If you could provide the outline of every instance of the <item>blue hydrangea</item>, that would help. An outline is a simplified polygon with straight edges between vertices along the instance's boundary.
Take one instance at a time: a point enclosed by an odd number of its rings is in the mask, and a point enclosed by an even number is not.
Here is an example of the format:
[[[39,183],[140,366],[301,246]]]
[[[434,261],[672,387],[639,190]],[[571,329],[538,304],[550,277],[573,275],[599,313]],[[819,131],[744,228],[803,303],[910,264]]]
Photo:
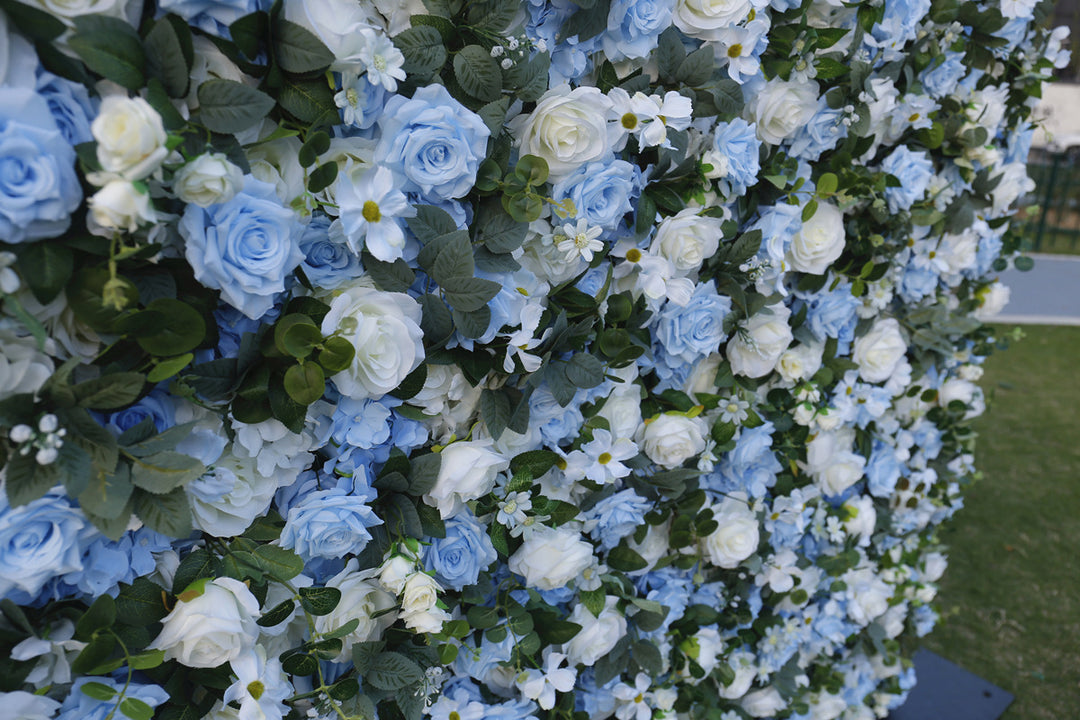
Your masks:
[[[887,444],[880,441],[875,441],[871,455],[864,470],[868,483],[868,492],[875,497],[887,498],[891,496],[902,473],[902,465],[898,459],[894,448]]]
[[[372,538],[368,528],[383,523],[374,513],[364,498],[349,494],[339,488],[319,490],[309,494],[289,510],[281,537],[281,546],[293,550],[306,560],[312,558],[339,558],[349,554],[359,553]]]
[[[854,338],[854,331],[858,320],[857,311],[862,303],[850,293],[850,282],[844,281],[832,290],[823,290],[817,293],[796,294],[805,301],[807,307],[806,326],[820,342],[824,342],[830,338],[835,338],[838,342],[838,352],[842,354],[847,353]]]
[[[476,583],[480,573],[496,560],[498,556],[484,526],[467,510],[445,521],[446,536],[442,538],[433,538],[424,555],[426,567],[435,572],[436,579],[445,586],[458,590]]]
[[[925,152],[909,150],[906,146],[900,145],[882,163],[882,171],[894,176],[899,180],[900,185],[886,188],[885,194],[889,209],[893,213],[911,208],[914,203],[922,199],[934,174],[933,164]]]

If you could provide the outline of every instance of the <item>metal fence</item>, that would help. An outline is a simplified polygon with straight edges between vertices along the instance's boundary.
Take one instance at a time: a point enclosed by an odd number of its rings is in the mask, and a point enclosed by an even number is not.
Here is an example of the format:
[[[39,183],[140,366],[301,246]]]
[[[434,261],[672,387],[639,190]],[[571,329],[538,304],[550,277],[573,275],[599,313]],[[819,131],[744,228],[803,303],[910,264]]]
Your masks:
[[[1021,203],[1030,207],[1020,216],[1025,225],[1026,249],[1033,251],[1052,251],[1061,252],[1076,251],[1080,241],[1080,147],[1072,147],[1062,151],[1033,148],[1028,160],[1028,173],[1035,183],[1036,189]]]

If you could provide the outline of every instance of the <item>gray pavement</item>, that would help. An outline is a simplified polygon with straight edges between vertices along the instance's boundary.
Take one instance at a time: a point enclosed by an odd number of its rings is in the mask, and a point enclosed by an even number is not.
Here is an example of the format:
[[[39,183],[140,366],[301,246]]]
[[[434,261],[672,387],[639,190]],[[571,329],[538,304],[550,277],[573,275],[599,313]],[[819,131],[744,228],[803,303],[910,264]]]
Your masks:
[[[992,322],[1016,324],[1080,325],[1080,257],[1031,253],[1035,263],[1033,270],[1022,272],[1012,269],[1001,274],[999,279],[1012,289],[1010,302],[999,316],[993,318]]]

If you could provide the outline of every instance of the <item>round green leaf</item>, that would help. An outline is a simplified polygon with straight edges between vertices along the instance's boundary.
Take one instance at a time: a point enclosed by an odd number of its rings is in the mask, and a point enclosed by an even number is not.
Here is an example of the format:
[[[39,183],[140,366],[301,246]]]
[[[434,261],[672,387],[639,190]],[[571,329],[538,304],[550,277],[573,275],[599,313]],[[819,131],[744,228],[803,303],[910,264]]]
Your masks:
[[[317,356],[317,361],[327,372],[332,374],[340,372],[348,368],[355,356],[355,348],[349,341],[341,337],[330,337],[323,345]]]
[[[322,397],[325,389],[325,376],[321,367],[315,363],[307,362],[290,367],[285,373],[284,382],[285,390],[294,401],[302,405],[309,405]]]
[[[322,340],[322,333],[312,320],[308,316],[297,313],[284,316],[276,325],[274,331],[274,342],[277,348],[281,353],[302,359],[308,357],[315,348]]]
[[[537,186],[543,184],[547,179],[549,175],[549,167],[547,161],[541,157],[533,155],[524,155],[519,160],[514,170],[515,174],[522,178],[528,185]]]
[[[206,335],[206,325],[202,315],[190,305],[178,300],[167,298],[160,298],[153,301],[147,306],[147,310],[159,313],[164,317],[163,323],[158,332],[138,337],[137,342],[146,352],[158,357],[170,357],[184,354],[196,348]]]

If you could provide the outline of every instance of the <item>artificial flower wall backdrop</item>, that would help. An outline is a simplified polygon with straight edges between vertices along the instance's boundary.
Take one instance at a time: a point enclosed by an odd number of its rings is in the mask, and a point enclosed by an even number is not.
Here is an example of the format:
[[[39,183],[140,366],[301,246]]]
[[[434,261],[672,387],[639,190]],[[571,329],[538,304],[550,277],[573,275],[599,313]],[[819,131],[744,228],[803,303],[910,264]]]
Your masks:
[[[17,718],[165,720],[583,718],[864,720],[900,705],[915,681],[909,656],[936,619],[931,603],[946,562],[935,529],[956,511],[973,472],[971,419],[984,409],[980,364],[1000,340],[982,321],[1008,300],[996,274],[1025,264],[1011,210],[1025,191],[1030,112],[1053,68],[1066,64],[1065,31],[1042,29],[1046,3],[939,0],[527,0],[236,0],[86,1],[0,0],[0,466],[0,704]]]

